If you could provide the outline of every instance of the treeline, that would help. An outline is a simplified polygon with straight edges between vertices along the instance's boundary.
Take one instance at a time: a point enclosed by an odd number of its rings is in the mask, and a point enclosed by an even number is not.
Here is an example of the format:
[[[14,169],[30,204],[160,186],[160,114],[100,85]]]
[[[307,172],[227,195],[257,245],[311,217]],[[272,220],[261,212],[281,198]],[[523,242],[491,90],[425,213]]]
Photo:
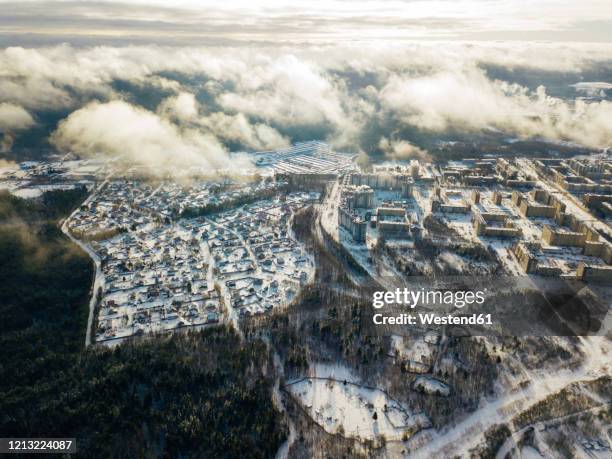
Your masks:
[[[0,222],[5,222],[17,218],[35,224],[39,224],[46,220],[50,220],[54,221],[66,216],[83,201],[84,201],[88,193],[86,187],[82,186],[68,190],[55,190],[44,192],[40,199],[23,199],[13,195],[8,190],[0,190]]]
[[[612,399],[612,376],[605,375],[593,380],[576,382],[570,384],[556,393],[550,395],[544,399],[522,412],[512,420],[517,428],[522,428],[528,425],[546,421],[570,415],[585,410],[600,406],[606,405],[602,400],[608,401]]]
[[[507,424],[495,424],[484,432],[484,436],[485,440],[484,443],[470,450],[471,457],[488,458],[494,458],[496,454],[505,442],[512,434]]]
[[[242,195],[235,198],[229,199],[221,203],[212,203],[202,206],[187,207],[180,212],[179,218],[195,218],[229,210],[264,199],[274,198],[286,191],[284,187],[282,188],[278,187],[276,188],[267,189],[256,193]]]
[[[127,229],[124,227],[115,227],[106,229],[93,232],[88,232],[75,230],[71,230],[72,235],[82,241],[90,242],[95,241],[101,241],[105,240],[110,239],[120,234],[126,233]]]
[[[221,327],[177,335],[151,338],[113,348],[83,347],[93,270],[92,261],[60,232],[56,218],[79,203],[82,196],[25,201],[1,194],[0,208],[21,220],[0,226],[0,410],[0,437],[73,437],[77,439],[78,457],[272,457],[286,436],[284,421],[271,402],[270,357],[266,346],[258,339],[244,344],[232,329]]]
[[[45,359],[49,351],[48,343],[40,341],[40,336],[49,336],[55,349],[62,351],[69,350],[78,342],[83,342],[87,313],[83,306],[86,302],[93,273],[93,264],[86,254],[64,237],[58,226],[59,215],[77,206],[84,198],[85,189],[44,193],[41,200],[25,200],[6,193],[0,193],[0,254],[0,338],[3,350],[2,357],[9,359],[0,366],[0,372],[7,372],[6,378],[0,373],[0,383],[19,381],[18,377],[24,368],[30,366],[30,362],[20,362],[10,358],[14,352],[20,352],[21,343],[26,340],[30,352],[23,357]]]

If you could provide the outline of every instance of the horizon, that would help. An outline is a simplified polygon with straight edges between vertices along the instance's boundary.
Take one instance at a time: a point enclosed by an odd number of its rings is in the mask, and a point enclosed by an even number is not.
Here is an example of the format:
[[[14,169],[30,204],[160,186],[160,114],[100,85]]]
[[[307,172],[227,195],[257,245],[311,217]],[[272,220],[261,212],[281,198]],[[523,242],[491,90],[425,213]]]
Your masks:
[[[5,43],[27,39],[38,45],[62,42],[81,44],[100,42],[129,44],[146,43],[185,45],[242,44],[248,41],[262,43],[335,43],[359,40],[374,41],[402,40],[515,41],[593,42],[612,43],[612,12],[606,0],[591,0],[579,3],[561,0],[532,2],[528,6],[518,0],[418,1],[405,0],[314,1],[298,5],[284,1],[251,2],[231,0],[222,4],[210,1],[57,1],[28,0],[20,2],[2,0],[0,4],[0,40]]]

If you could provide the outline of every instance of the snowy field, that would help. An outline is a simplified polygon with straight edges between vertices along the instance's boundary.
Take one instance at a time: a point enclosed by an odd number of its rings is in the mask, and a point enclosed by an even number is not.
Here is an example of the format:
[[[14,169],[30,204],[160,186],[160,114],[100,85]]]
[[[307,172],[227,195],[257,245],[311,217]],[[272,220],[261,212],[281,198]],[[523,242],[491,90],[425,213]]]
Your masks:
[[[422,414],[411,414],[408,409],[389,397],[386,393],[379,389],[366,387],[346,380],[314,378],[305,378],[292,383],[287,388],[309,413],[311,417],[329,433],[341,433],[348,437],[358,437],[364,440],[372,440],[384,436],[386,440],[400,440],[430,426],[429,420]]]

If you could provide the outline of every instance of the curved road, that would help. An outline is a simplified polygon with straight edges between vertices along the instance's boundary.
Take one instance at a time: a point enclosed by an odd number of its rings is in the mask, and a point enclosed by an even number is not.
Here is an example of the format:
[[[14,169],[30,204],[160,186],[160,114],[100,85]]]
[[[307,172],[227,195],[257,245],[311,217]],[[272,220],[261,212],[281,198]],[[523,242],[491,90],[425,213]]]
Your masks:
[[[99,288],[104,286],[104,277],[101,268],[101,260],[97,255],[88,245],[74,237],[70,232],[68,228],[68,223],[79,210],[81,206],[90,202],[96,194],[108,181],[110,177],[109,177],[96,188],[95,188],[82,204],[77,207],[63,222],[61,227],[62,232],[76,244],[84,250],[93,260],[95,267],[95,276],[89,304],[89,310],[86,333],[85,344],[85,348],[91,344],[91,332],[95,308],[97,300],[97,293]]]

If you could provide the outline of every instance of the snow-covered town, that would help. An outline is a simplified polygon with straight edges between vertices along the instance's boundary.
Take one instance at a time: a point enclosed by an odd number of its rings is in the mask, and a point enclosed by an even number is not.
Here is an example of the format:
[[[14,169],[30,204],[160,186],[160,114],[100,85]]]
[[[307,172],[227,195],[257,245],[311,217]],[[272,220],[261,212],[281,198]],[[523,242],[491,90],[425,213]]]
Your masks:
[[[436,273],[482,275],[497,273],[578,279],[597,285],[612,282],[612,207],[612,161],[606,157],[557,159],[493,158],[454,160],[440,165],[416,160],[376,165],[366,170],[358,166],[351,155],[333,152],[328,145],[314,140],[276,151],[252,153],[252,168],[233,172],[219,171],[188,179],[141,178],[143,169],[121,170],[117,165],[101,160],[63,157],[51,162],[28,162],[2,169],[0,186],[19,196],[35,199],[47,190],[86,187],[92,194],[64,223],[70,236],[95,254],[102,270],[97,287],[95,342],[151,332],[205,325],[264,313],[291,303],[301,286],[313,280],[314,259],[293,236],[290,221],[295,210],[310,204],[320,208],[320,231],[341,245],[368,274],[383,284],[393,278]],[[437,253],[434,259],[423,255],[425,249]]]
[[[612,0],[393,0],[260,1],[0,0],[0,454],[49,453],[70,458],[264,459],[612,459]]]
[[[308,142],[276,151],[253,153],[250,169],[147,177],[142,168],[124,169],[115,163],[94,159],[57,158],[54,162],[29,162],[1,169],[0,187],[26,199],[40,199],[47,190],[86,188],[89,197],[63,221],[62,231],[92,257],[96,267],[86,344],[112,346],[129,339],[227,325],[244,334],[254,324],[268,324],[304,303],[303,292],[331,290],[341,298],[354,300],[345,284],[325,285],[315,250],[327,250],[346,271],[347,280],[357,284],[365,279],[387,288],[408,283],[416,276],[434,278],[445,275],[502,276],[576,281],[602,304],[610,304],[612,279],[612,160],[604,154],[596,158],[478,158],[434,163],[416,159],[359,166],[354,155],[334,152],[322,142]],[[300,371],[285,380],[284,391],[326,433],[387,449],[393,454],[445,454],[444,444],[463,441],[465,450],[478,444],[478,440],[458,439],[436,429],[449,415],[414,400],[415,395],[444,401],[441,405],[454,403],[467,392],[463,380],[476,373],[479,362],[449,351],[455,341],[438,330],[424,329],[413,335],[388,335],[383,355],[393,376],[367,377],[344,365],[325,363],[333,351],[321,351],[306,371]],[[477,409],[478,417],[464,417],[465,431],[487,430],[520,415],[528,380],[541,402],[583,374],[572,371],[544,380],[490,341],[473,345],[486,354],[513,361],[511,369],[500,373],[496,400]],[[597,451],[609,452],[609,444],[600,438],[582,439],[575,445],[590,458]],[[593,372],[607,351],[597,348],[588,363]],[[409,386],[411,397],[396,398],[398,384]],[[610,321],[604,318],[595,332],[604,333]],[[564,349],[570,344],[553,340],[551,347]],[[333,329],[346,340],[348,331]],[[310,239],[299,233],[306,225]]]

